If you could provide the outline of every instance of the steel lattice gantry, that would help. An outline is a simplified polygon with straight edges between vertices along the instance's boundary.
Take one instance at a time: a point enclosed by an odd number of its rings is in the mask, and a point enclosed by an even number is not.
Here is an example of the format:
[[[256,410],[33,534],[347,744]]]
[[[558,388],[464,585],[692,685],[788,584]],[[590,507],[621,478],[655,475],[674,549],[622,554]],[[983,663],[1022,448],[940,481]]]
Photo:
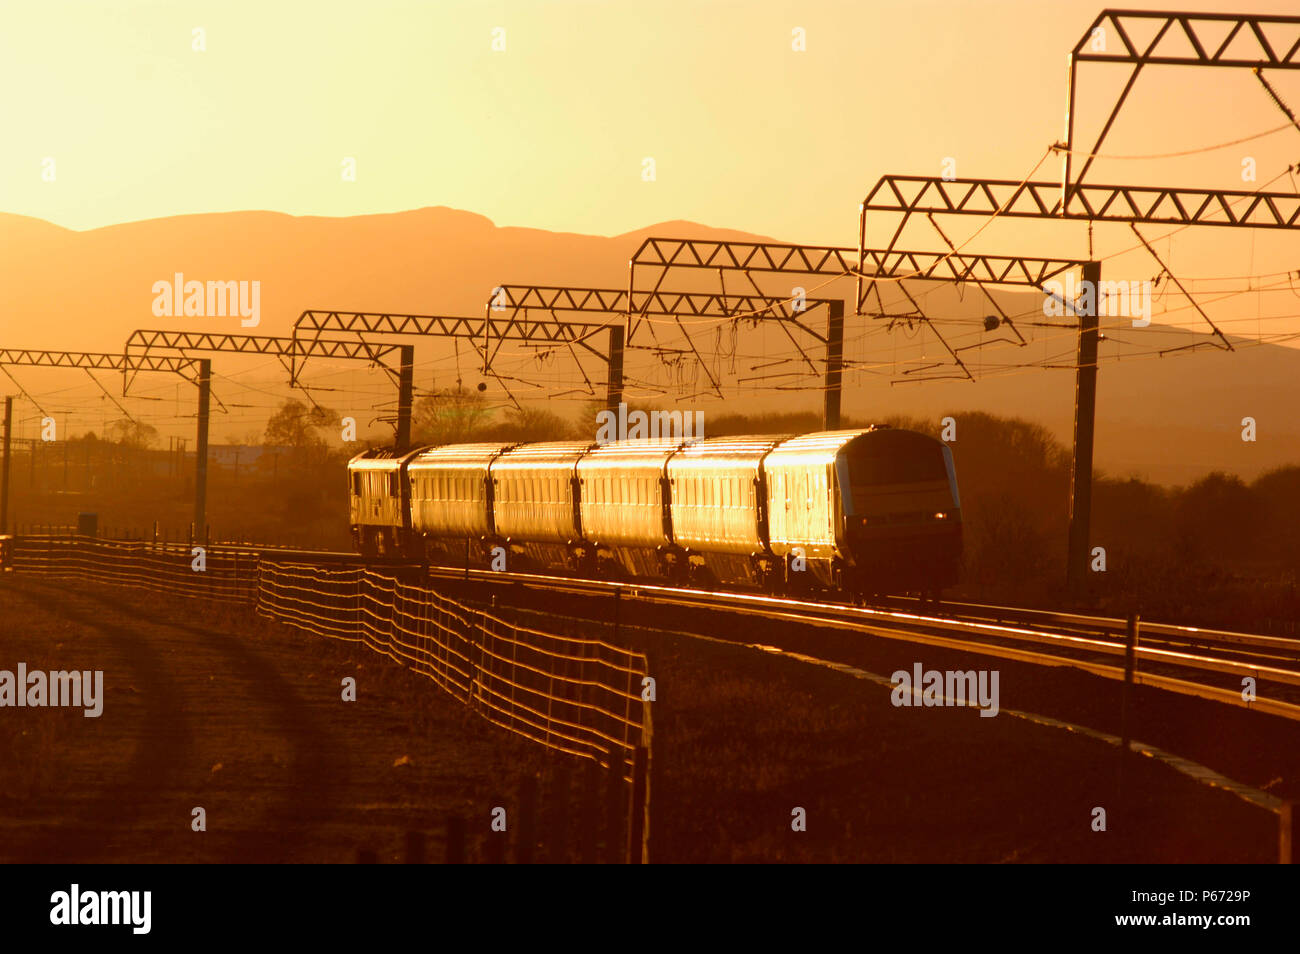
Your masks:
[[[760,292],[752,277],[752,273],[782,273],[821,276],[831,279],[854,274],[857,266],[855,251],[847,248],[781,243],[680,239],[668,237],[648,237],[631,257],[629,271],[629,297],[635,305],[638,294],[651,296],[661,294],[661,286],[671,270],[677,268],[740,272]],[[790,332],[787,325],[793,324],[825,346],[823,405],[823,424],[830,430],[839,427],[843,360],[843,301],[836,299],[808,298],[802,303],[807,306],[826,305],[827,331],[823,336],[802,324],[796,316],[807,309],[778,305],[750,310],[774,319],[815,371],[815,366]],[[638,268],[656,268],[661,270],[652,288],[645,293],[636,290]],[[630,337],[635,328],[638,314],[631,315]],[[775,300],[794,303],[794,296]],[[718,297],[723,301],[733,297],[724,293]],[[770,297],[759,294],[758,299],[773,301]]]
[[[789,299],[758,295],[705,293],[657,290],[646,292],[579,286],[505,284],[495,287],[488,303],[488,312],[507,312],[514,318],[528,314],[530,309],[545,311],[553,316],[558,313],[621,315],[622,321],[608,322],[609,338],[607,405],[614,410],[622,399],[624,346],[633,347],[632,315],[644,319],[651,315],[672,317],[688,342],[689,349],[709,377],[711,385],[717,390],[718,384],[681,322],[682,317],[697,318],[771,317],[799,325],[800,309]],[[662,353],[665,349],[656,346],[655,351]],[[808,303],[814,306],[825,302]]]
[[[860,257],[865,262],[866,216],[874,211],[902,214],[892,238],[897,241],[911,214],[924,213],[937,228],[936,215],[966,215],[1127,223],[1152,255],[1156,254],[1136,226],[1143,223],[1293,230],[1300,226],[1300,196],[1273,192],[1194,188],[1083,184],[1072,187],[1070,208],[1063,207],[1061,184],[1048,182],[885,175],[878,181],[860,207]],[[1080,312],[1068,554],[1068,584],[1080,590],[1086,577],[1089,543],[1098,343],[1099,339],[1097,295],[1093,294],[1090,307]],[[1099,287],[1101,267],[1094,261],[1084,270],[1083,281]],[[1198,305],[1198,310],[1230,351],[1233,346]],[[859,308],[866,297],[869,279],[860,274],[858,292]]]
[[[1070,52],[1061,188],[1067,210],[1072,208],[1074,193],[1086,175],[1144,66],[1183,66],[1251,69],[1277,106],[1296,124],[1296,116],[1286,107],[1263,75],[1264,69],[1300,70],[1300,17],[1267,15],[1103,9]],[[1078,66],[1083,63],[1130,65],[1129,76],[1091,148],[1082,154],[1083,165],[1072,180],[1075,133],[1075,103],[1078,86]]]
[[[428,315],[327,310],[306,310],[294,321],[293,336],[298,341],[313,342],[323,331],[355,333],[361,341],[364,335],[385,335],[453,338],[470,340],[482,357],[484,374],[489,373],[492,359],[504,341],[514,341],[541,347],[557,346],[580,347],[607,361],[606,357],[588,340],[608,327],[607,323],[586,323],[532,318],[526,315],[497,316],[490,313],[483,317]]]
[[[13,366],[83,369],[102,390],[104,386],[91,374],[91,370],[107,370],[122,371],[124,375],[123,394],[126,389],[125,375],[131,372],[142,371],[175,373],[197,383],[200,368],[198,359],[169,356],[129,356],[118,353],[57,351],[30,349],[0,349],[0,367]],[[0,533],[6,532],[9,504],[10,447],[12,419],[12,398],[6,397],[3,426],[3,469],[0,473]]]
[[[976,283],[1005,322],[1020,337],[1012,322],[989,293],[988,287],[997,285],[1041,287],[1050,280],[1085,263],[1077,260],[1015,256],[1002,256],[792,244],[681,239],[649,237],[631,259],[633,287],[637,267],[661,268],[660,282],[671,267],[726,271],[806,274],[831,279],[851,275],[859,277],[858,313],[861,313],[863,276],[899,281],[900,290],[907,294],[901,279]],[[838,426],[842,370],[843,302],[819,300],[828,305],[828,334],[823,337],[805,327],[805,331],[827,346],[824,420],[826,427]],[[962,360],[940,335],[939,339],[964,371]]]
[[[195,368],[198,359],[171,356],[141,355],[128,356],[121,353],[51,351],[28,349],[0,349],[0,365],[109,370],[119,370],[124,372],[149,371],[162,371],[182,374]]]
[[[305,340],[267,336],[236,335],[199,332],[142,329],[134,332],[128,339],[125,351],[129,359],[134,349],[143,357],[152,351],[211,352],[274,355],[287,367],[295,384],[297,363],[314,356],[340,360],[365,360],[380,367],[391,376],[396,377],[398,386],[398,413],[396,425],[396,445],[399,450],[409,449],[413,398],[413,346],[377,344],[346,340],[317,339]],[[206,501],[207,457],[211,385],[211,359],[199,359],[199,399],[196,467],[195,532],[206,536]],[[396,373],[382,361],[394,352],[399,354],[399,368]]]
[[[868,212],[894,212],[909,216],[917,213],[998,216],[1017,218],[1061,218],[1085,221],[1189,225],[1209,225],[1248,228],[1290,229],[1300,225],[1300,195],[1274,192],[1153,186],[1082,184],[1073,192],[1070,210],[1061,210],[1061,183],[969,178],[944,179],[932,176],[885,175],[878,181],[860,207],[863,222]]]

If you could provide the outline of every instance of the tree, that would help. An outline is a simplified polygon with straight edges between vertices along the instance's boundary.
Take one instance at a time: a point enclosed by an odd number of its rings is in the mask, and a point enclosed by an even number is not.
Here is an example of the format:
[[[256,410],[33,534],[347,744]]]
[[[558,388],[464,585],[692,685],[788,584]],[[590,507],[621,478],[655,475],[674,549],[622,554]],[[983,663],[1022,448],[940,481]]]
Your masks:
[[[440,390],[417,401],[413,410],[413,438],[420,443],[443,444],[469,441],[480,435],[491,421],[492,412],[482,393],[459,388]]]
[[[265,432],[264,444],[268,446],[285,446],[300,450],[317,450],[325,448],[326,442],[317,431],[321,428],[335,426],[340,419],[334,411],[318,406],[309,407],[294,399],[287,399],[269,420]]]
[[[505,421],[490,430],[490,436],[495,439],[511,441],[528,442],[567,440],[575,437],[575,426],[559,415],[544,408],[530,407],[507,409]],[[578,436],[586,437],[585,432]]]
[[[146,449],[152,446],[158,437],[157,429],[151,425],[127,417],[112,421],[108,426],[107,432],[109,440],[126,448],[139,449]]]
[[[266,427],[264,442],[264,447],[286,447],[290,449],[287,459],[296,469],[316,467],[324,463],[330,455],[329,446],[318,430],[338,426],[340,418],[333,410],[317,406],[309,408],[301,402],[290,398],[284,402],[276,413],[272,415]],[[270,462],[273,471],[279,465],[278,453]],[[264,461],[259,461],[259,466],[265,466]]]

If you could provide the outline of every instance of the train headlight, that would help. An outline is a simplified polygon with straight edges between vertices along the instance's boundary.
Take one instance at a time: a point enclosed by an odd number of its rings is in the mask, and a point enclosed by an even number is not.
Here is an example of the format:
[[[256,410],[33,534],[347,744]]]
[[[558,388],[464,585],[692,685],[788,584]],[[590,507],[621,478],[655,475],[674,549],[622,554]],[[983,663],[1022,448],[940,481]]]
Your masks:
[[[942,521],[948,519],[949,513],[942,511],[938,511],[933,514],[933,518],[937,521]]]

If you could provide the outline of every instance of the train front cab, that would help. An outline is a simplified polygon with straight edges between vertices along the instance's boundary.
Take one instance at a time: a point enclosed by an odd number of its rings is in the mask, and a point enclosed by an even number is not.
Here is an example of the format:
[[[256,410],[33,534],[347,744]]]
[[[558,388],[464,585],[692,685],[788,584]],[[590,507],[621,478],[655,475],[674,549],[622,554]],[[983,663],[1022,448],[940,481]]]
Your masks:
[[[843,585],[850,590],[869,593],[921,592],[934,595],[958,581],[962,544],[961,509],[951,451],[943,442],[918,432],[880,427],[863,434],[844,446],[837,461],[837,474],[843,495],[845,550],[849,558]]]
[[[414,454],[398,455],[387,449],[371,449],[359,453],[350,460],[348,467],[350,524],[355,549],[368,558],[397,555],[402,552],[410,536],[409,515],[409,489],[404,466]]]

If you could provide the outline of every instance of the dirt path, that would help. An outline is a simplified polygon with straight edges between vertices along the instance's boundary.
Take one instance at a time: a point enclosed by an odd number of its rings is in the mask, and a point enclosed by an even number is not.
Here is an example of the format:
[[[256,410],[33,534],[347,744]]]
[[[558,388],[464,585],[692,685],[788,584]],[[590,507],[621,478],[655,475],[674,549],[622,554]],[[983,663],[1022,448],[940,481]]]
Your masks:
[[[538,859],[571,860],[558,833],[554,849],[543,832],[598,830],[600,814],[570,795],[600,790],[557,768],[576,764],[483,721],[425,679],[356,644],[325,640],[189,601],[11,578],[0,582],[0,668],[105,670],[104,716],[87,720],[79,710],[0,708],[0,861],[243,862],[351,862],[366,847],[384,861],[402,861],[409,832],[424,835],[429,860],[443,859],[448,816],[465,819],[470,860],[503,857],[503,841],[488,830],[493,807],[508,808],[510,857],[517,857],[522,781],[539,777]],[[725,643],[661,633],[645,636],[658,689],[652,762],[652,857],[659,861],[978,861],[1267,862],[1276,857],[1276,817],[1227,792],[1207,787],[1150,759],[1134,759],[1126,790],[1118,785],[1116,751],[1097,740],[1012,718],[985,719],[957,709],[898,709],[887,690],[830,670]],[[1292,748],[1260,737],[1262,724],[1209,723],[1189,722],[1206,739],[1235,734],[1242,747],[1286,755],[1255,767],[1246,780],[1290,792]],[[833,644],[811,629],[799,637],[816,651],[850,650],[877,673],[906,665],[908,647]],[[1046,705],[1063,687],[1004,665],[1004,703]],[[1189,723],[1187,711],[1136,707],[1144,730]],[[550,625],[584,608],[553,600],[543,617]],[[960,669],[958,657],[926,652],[926,665]],[[808,830],[793,834],[791,805],[807,810]],[[342,701],[341,680],[357,679],[357,702]],[[1091,827],[1097,805],[1108,811],[1105,835]],[[190,829],[194,807],[205,808],[207,831]],[[746,625],[745,639],[769,639],[760,625]],[[1076,695],[1097,695],[1108,689],[1078,685]]]
[[[362,846],[376,850],[382,860],[400,860],[409,831],[425,833],[431,858],[439,858],[446,817],[453,812],[468,817],[471,840],[486,832],[492,806],[510,803],[521,776],[541,769],[548,755],[470,714],[421,678],[351,647],[281,633],[245,620],[239,633],[233,619],[215,616],[209,625],[195,625],[183,606],[136,605],[105,594],[29,581],[0,588],[0,669],[104,669],[105,697],[103,716],[85,719],[80,709],[5,709],[0,751],[0,861],[191,861],[214,862],[353,861]],[[341,680],[356,678],[358,702],[343,702]],[[207,831],[192,831],[193,808],[205,809]]]

